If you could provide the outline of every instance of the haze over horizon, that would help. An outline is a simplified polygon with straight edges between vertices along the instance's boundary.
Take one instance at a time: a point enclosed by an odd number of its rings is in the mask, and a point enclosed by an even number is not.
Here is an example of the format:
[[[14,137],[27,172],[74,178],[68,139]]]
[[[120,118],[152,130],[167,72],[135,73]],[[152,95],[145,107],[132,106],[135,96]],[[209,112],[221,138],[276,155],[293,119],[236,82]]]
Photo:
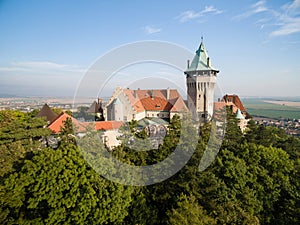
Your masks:
[[[153,1],[149,2],[129,1],[43,1],[11,1],[5,0],[0,2],[0,28],[2,32],[0,39],[0,93],[21,96],[73,96],[80,81],[90,66],[101,56],[122,45],[129,43],[147,40],[154,40],[173,43],[182,46],[194,53],[201,41],[201,36],[204,35],[204,43],[213,64],[220,72],[218,76],[218,84],[223,93],[237,94],[241,97],[255,96],[260,97],[264,96],[287,97],[300,96],[300,67],[299,63],[300,53],[300,0],[286,1],[247,0],[241,1],[194,0],[182,1]],[[165,88],[185,85],[185,78],[182,72],[161,64],[140,64],[118,70],[117,79],[112,80],[104,95],[109,96],[117,86],[130,86],[130,82],[136,81],[141,77],[153,77],[152,81],[146,82],[145,87],[159,87],[155,79],[159,77],[170,82]]]

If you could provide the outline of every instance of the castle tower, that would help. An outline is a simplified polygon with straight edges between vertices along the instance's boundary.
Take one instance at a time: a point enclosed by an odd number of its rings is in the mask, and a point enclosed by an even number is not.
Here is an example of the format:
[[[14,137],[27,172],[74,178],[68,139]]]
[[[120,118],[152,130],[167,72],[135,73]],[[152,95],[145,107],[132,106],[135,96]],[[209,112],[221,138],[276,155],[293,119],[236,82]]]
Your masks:
[[[213,114],[214,90],[217,79],[217,74],[219,71],[213,67],[209,58],[203,42],[203,37],[201,43],[193,59],[191,65],[188,60],[187,70],[184,72],[186,76],[188,105],[189,109],[192,113],[194,118],[198,120],[205,121],[209,120]]]

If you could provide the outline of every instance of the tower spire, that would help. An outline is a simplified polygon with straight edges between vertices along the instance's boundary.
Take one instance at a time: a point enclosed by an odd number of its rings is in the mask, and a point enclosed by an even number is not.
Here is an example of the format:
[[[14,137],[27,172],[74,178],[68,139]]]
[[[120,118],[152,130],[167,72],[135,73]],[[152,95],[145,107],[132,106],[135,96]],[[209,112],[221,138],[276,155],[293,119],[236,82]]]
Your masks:
[[[219,71],[213,67],[213,66],[210,59],[209,58],[207,51],[204,45],[203,39],[204,39],[202,34],[201,38],[201,42],[199,47],[196,51],[195,53],[196,53],[193,59],[186,72],[197,71],[214,71],[218,73]]]

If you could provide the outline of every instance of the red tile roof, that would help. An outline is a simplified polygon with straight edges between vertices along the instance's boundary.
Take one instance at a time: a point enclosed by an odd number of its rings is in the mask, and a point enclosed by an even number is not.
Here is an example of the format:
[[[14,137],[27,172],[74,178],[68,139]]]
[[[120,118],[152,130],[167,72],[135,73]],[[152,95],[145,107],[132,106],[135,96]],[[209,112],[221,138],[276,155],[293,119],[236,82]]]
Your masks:
[[[224,102],[214,102],[214,111],[218,111],[223,109],[228,105]]]
[[[71,116],[63,112],[54,119],[54,121],[47,126],[52,132],[56,134],[60,132],[61,128],[61,127],[65,126],[63,124],[63,122],[67,120],[67,118],[71,118],[72,122],[76,129],[75,131],[78,132],[82,132],[86,131],[87,127],[92,124],[95,129],[98,130],[110,130],[119,129],[123,124],[123,122],[119,121],[105,121],[85,122],[81,122],[77,120]]]
[[[183,99],[180,97],[181,98],[177,98],[175,102],[176,103],[172,103],[173,105],[172,109],[170,110],[173,112],[187,112],[189,111]]]
[[[83,123],[86,127],[90,125],[93,125],[96,130],[115,130],[120,128],[124,123],[121,121],[96,121],[94,122],[87,122]]]
[[[173,89],[155,90],[136,90],[124,89],[124,93],[128,98],[128,99],[136,112],[147,111],[188,111],[187,107],[186,107],[185,103],[180,95],[177,90]],[[168,93],[169,91],[169,97],[168,95],[167,97]],[[176,108],[175,106],[176,103]]]
[[[231,102],[237,106],[242,112],[246,110],[246,109],[243,105],[240,99],[237,95],[225,95],[224,97],[223,95],[222,101],[229,102]]]
[[[165,99],[160,97],[152,97],[154,98],[148,97],[144,97],[146,98],[142,98],[140,101],[143,106],[145,110],[150,111],[170,111],[173,105]]]
[[[227,106],[232,107],[232,112],[235,113],[237,112],[238,108],[236,105],[231,102],[226,102],[223,101],[219,102],[214,102],[214,111],[217,111],[223,109]]]
[[[72,121],[75,127],[80,131],[84,129],[83,125],[77,120],[71,116],[63,112],[57,116],[47,127],[54,133],[59,133],[61,129],[64,125],[63,126],[63,122],[67,120],[67,118],[71,118]]]

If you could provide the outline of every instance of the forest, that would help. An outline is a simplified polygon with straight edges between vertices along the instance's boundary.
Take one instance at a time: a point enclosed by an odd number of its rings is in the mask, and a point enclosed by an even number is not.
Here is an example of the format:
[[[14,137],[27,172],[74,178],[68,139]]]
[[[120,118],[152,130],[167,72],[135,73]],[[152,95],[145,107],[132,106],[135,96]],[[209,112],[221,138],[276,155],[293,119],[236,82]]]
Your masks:
[[[123,162],[135,166],[151,165],[161,161],[174,152],[177,145],[186,146],[181,141],[180,136],[185,136],[188,143],[191,130],[180,132],[182,124],[179,117],[173,117],[163,143],[158,149],[151,151],[134,151],[123,143],[109,153],[102,144],[92,141],[97,132],[89,132],[81,138],[88,151],[81,151],[74,137],[72,122],[67,120],[58,137],[59,142],[57,147],[51,148],[47,141],[52,132],[45,127],[46,123],[42,118],[37,118],[35,112],[28,113],[6,110],[0,112],[0,224],[131,224],[135,225],[162,224],[176,225],[183,224],[211,225],[216,224],[267,225],[300,224],[300,139],[287,135],[281,129],[256,125],[254,121],[250,121],[246,132],[242,133],[238,126],[238,121],[229,111],[228,115],[225,138],[215,159],[209,167],[203,171],[199,171],[199,163],[205,151],[212,127],[211,123],[204,124],[199,129],[200,135],[195,144],[195,150],[191,158],[181,170],[168,179],[152,185],[128,186],[108,180],[97,172],[106,168],[96,166],[104,152]],[[129,124],[131,131],[135,132],[136,123],[134,121]],[[135,135],[140,138],[145,138],[145,133],[136,131]],[[124,134],[124,142],[129,138]],[[135,148],[144,148],[141,144]]]

